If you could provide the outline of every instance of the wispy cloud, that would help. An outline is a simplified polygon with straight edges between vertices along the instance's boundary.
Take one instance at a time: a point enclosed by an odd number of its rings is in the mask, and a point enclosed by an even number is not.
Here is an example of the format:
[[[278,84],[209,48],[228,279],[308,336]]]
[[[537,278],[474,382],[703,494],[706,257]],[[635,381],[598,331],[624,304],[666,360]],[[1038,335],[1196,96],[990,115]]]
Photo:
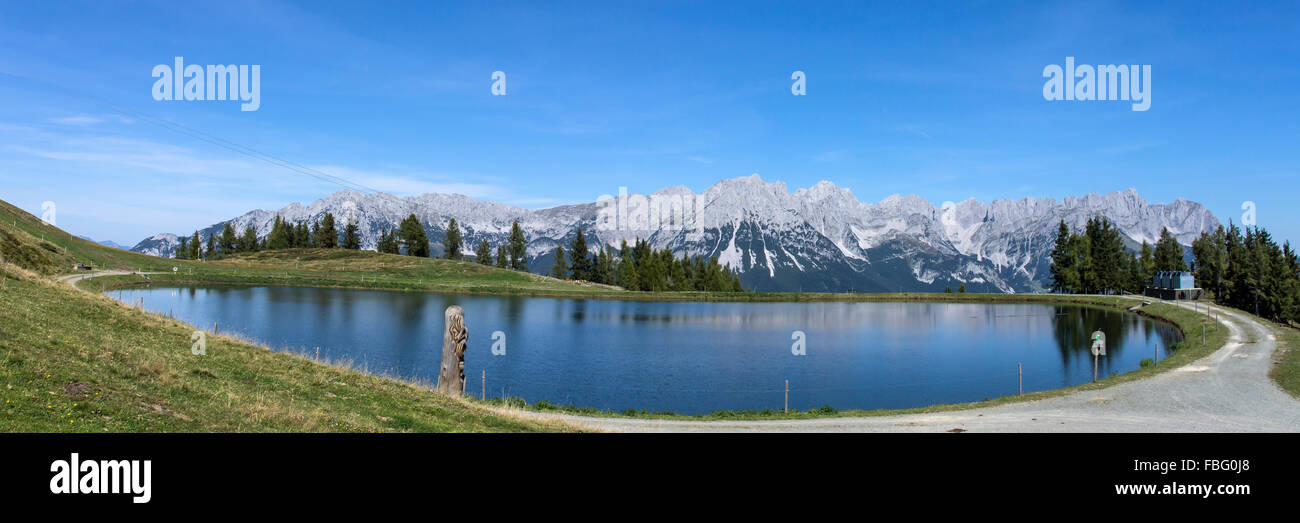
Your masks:
[[[86,126],[98,124],[110,121],[129,124],[133,122],[132,119],[118,115],[88,115],[84,114],[70,116],[53,118],[49,120],[52,123],[70,126]]]
[[[1100,149],[1101,153],[1108,156],[1112,156],[1119,155],[1146,150],[1162,145],[1158,143],[1134,143],[1132,144],[1123,144],[1107,147]]]
[[[471,176],[414,172],[391,172],[359,169],[335,165],[318,165],[311,168],[331,175],[336,176],[385,192],[400,196],[409,196],[432,193],[459,194],[473,198],[500,201],[503,196],[514,196],[510,191],[499,185],[472,181],[475,177]]]
[[[90,125],[104,122],[102,118],[86,115],[81,115],[79,116],[74,116],[55,118],[49,120],[53,123],[65,125]]]
[[[590,203],[595,199],[589,200],[570,199],[556,198],[516,198],[498,201],[500,203],[533,209],[585,203]]]
[[[812,161],[820,163],[830,163],[842,161],[847,159],[851,156],[848,150],[832,150],[816,154],[811,157]]]
[[[892,132],[909,134],[924,138],[928,140],[933,138],[924,127],[918,124],[905,124],[903,125],[895,126],[892,130]]]
[[[192,149],[150,141],[115,137],[91,137],[87,138],[66,138],[58,142],[35,145],[9,145],[8,150],[42,158],[60,161],[149,170],[157,172],[180,174],[211,174],[220,172],[225,169],[246,169],[249,163],[200,156]]]
[[[237,188],[252,183],[264,189],[293,189],[297,192],[317,186],[316,192],[338,189],[332,184],[286,168],[247,157],[208,153],[200,150],[148,140],[115,136],[81,136],[54,135],[37,143],[9,145],[3,149],[38,158],[80,165],[79,169],[102,174],[118,168],[139,175],[143,171],[150,172],[168,182]],[[461,194],[472,198],[498,201],[524,198],[501,185],[482,181],[483,177],[469,175],[363,169],[337,165],[314,165],[311,169],[385,192],[403,196],[431,193]]]
[[[292,202],[310,202],[342,187],[280,166],[227,152],[175,145],[149,139],[48,128],[30,134],[30,129],[10,126],[0,129],[0,151],[0,178],[11,178],[7,175],[20,172],[23,179],[43,179],[41,190],[6,194],[10,199],[57,202],[70,230],[102,239],[129,240],[162,231],[181,232],[205,226],[255,208],[274,209]],[[433,173],[416,169],[316,164],[308,168],[402,197],[431,193],[460,194],[475,199],[533,208],[577,202],[524,194],[494,176],[465,173]]]

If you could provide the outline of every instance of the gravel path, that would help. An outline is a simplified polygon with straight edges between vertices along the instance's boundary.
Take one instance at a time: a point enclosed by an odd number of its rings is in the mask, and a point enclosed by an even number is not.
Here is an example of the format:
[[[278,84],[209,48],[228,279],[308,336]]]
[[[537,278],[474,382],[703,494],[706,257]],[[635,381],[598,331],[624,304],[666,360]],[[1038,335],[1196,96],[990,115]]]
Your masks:
[[[122,270],[93,270],[85,272],[59,276],[56,279],[74,286],[80,281],[91,278],[103,276],[128,275],[139,275],[146,278],[150,275],[172,274],[168,272],[145,272]]]
[[[136,271],[110,270],[97,270],[60,276],[56,279],[74,286],[78,282],[85,279],[102,276],[123,275],[136,274]]]
[[[1268,376],[1277,342],[1270,328],[1233,309],[1201,305],[1199,310],[1219,311],[1220,321],[1230,328],[1230,338],[1223,348],[1189,365],[1148,378],[1115,385],[1101,390],[1079,392],[1049,399],[961,411],[871,417],[760,421],[708,421],[598,418],[511,410],[512,414],[551,420],[557,419],[596,430],[640,432],[937,432],[959,429],[974,432],[1300,432],[1300,402],[1277,387]]]

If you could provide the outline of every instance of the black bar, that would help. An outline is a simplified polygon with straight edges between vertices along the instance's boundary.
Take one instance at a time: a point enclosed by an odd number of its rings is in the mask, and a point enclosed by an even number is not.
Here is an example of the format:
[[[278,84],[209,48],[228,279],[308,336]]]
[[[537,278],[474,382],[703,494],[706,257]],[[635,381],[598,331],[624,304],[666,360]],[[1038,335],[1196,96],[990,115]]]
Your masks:
[[[680,502],[759,504],[778,501],[822,503],[967,501],[985,503],[1047,504],[1096,502],[1107,506],[1184,507],[1279,504],[1294,491],[1293,473],[1300,460],[1290,449],[1294,435],[1152,434],[983,435],[979,434],[902,435],[809,434],[673,435],[641,434],[553,435],[450,434],[326,435],[294,434],[138,434],[76,435],[0,434],[5,453],[2,489],[5,506],[32,505],[41,508],[93,507],[145,513],[164,508],[201,507],[237,512],[290,499],[340,501],[370,507],[436,504],[432,500],[455,495],[462,503],[491,505],[522,496],[546,507],[565,502],[591,508],[606,503],[631,507]],[[150,501],[136,505],[131,494],[53,494],[51,463],[70,459],[72,453],[85,460],[150,460]],[[1249,495],[1117,495],[1116,484],[1249,486]],[[302,511],[328,510],[331,504],[306,503]],[[1204,470],[1210,464],[1247,470]],[[1181,470],[1188,463],[1197,463],[1199,471]]]

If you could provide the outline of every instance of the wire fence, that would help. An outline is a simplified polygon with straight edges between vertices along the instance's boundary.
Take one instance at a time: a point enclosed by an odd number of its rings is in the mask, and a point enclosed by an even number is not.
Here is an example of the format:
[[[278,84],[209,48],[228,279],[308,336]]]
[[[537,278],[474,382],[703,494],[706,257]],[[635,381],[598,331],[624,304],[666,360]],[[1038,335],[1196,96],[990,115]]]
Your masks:
[[[664,400],[673,407],[662,412],[680,412],[693,410],[701,412],[752,410],[799,410],[799,405],[809,408],[832,403],[844,404],[843,394],[864,393],[856,401],[870,403],[874,393],[886,393],[907,390],[918,391],[917,400],[907,405],[870,405],[862,403],[841,408],[859,409],[923,407],[940,403],[977,401],[1023,393],[1023,368],[1018,364],[1005,379],[987,376],[893,383],[874,382],[868,385],[800,386],[797,381],[781,380],[775,387],[713,388],[681,387],[643,387],[574,381],[542,380],[516,376],[498,378],[483,370],[466,372],[465,393],[486,400],[519,400],[528,403],[544,402],[571,408],[603,410],[604,406],[593,404],[617,401],[610,393],[625,393],[633,397],[622,400],[644,401],[646,396],[672,396]],[[941,398],[941,392],[955,385],[973,385],[986,385],[987,393],[980,396],[954,400]],[[681,401],[691,401],[691,396],[711,401],[691,405]],[[634,410],[658,410],[642,408]]]

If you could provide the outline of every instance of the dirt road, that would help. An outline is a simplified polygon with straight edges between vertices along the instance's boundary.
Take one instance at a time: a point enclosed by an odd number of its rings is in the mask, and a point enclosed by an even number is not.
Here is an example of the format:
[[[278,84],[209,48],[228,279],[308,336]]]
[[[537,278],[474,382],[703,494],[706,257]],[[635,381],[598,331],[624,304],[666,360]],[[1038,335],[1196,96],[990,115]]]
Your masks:
[[[85,279],[103,276],[123,275],[136,274],[136,271],[112,270],[97,270],[67,275],[57,277],[58,280],[74,286],[80,281]]]

